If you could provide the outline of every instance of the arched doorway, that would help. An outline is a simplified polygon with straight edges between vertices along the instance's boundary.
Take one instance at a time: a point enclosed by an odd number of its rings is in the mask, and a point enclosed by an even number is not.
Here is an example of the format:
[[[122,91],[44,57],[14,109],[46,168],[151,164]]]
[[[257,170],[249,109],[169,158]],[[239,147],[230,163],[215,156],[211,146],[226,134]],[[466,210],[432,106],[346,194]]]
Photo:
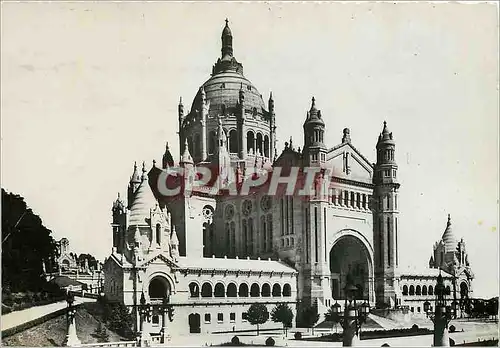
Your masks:
[[[330,264],[332,297],[335,299],[345,299],[344,289],[348,275],[358,289],[358,294],[355,296],[359,299],[370,299],[372,302],[372,265],[369,251],[363,242],[356,236],[350,234],[346,234],[337,239],[330,251]]]
[[[171,292],[169,283],[167,279],[161,276],[156,276],[150,281],[148,289],[149,298],[152,299],[162,299],[169,296]]]
[[[464,312],[466,308],[466,304],[469,297],[469,291],[468,286],[466,282],[461,282],[460,285],[460,297],[459,306],[461,311],[460,312],[461,317],[463,316],[463,312]]]
[[[193,313],[188,316],[189,330],[190,333],[200,333],[201,331],[200,318],[200,314],[196,313]]]

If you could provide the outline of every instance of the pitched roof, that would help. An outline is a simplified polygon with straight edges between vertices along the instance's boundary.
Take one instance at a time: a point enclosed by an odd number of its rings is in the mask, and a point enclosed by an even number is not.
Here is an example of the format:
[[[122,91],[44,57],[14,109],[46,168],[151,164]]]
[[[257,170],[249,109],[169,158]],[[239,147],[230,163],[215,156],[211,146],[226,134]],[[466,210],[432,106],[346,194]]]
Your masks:
[[[451,219],[449,214],[446,228],[442,236],[442,240],[445,246],[445,252],[452,252],[456,250],[457,244],[458,243],[456,238],[451,227]]]
[[[403,277],[407,276],[410,277],[416,276],[431,277],[437,277],[441,271],[441,275],[445,278],[449,277],[453,277],[452,275],[444,271],[437,268],[420,267],[416,267],[412,266],[413,267],[401,268],[400,269],[400,276]]]
[[[194,259],[192,258],[180,257],[178,263],[181,268],[186,268],[226,270],[254,271],[272,272],[273,271],[277,273],[285,272],[288,273],[296,273],[297,271],[293,268],[280,261],[270,260],[235,259],[215,258],[200,258]]]
[[[71,285],[72,286],[79,286],[83,284],[83,283],[80,282],[70,278],[66,276],[57,276],[51,280],[49,281],[53,283],[54,283],[60,287],[63,288]]]

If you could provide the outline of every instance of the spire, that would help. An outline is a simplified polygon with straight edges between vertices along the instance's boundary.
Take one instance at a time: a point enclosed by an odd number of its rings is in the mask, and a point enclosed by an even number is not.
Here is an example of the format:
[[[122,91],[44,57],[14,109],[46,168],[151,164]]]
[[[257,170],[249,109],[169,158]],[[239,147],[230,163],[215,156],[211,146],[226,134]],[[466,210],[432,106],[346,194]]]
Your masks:
[[[233,39],[231,30],[230,29],[228,23],[229,22],[227,18],[226,18],[225,22],[225,26],[222,32],[221,38],[222,40],[222,46],[221,51],[223,60],[227,59],[228,61],[232,56],[233,58],[233,52],[232,39]]]
[[[137,167],[137,163],[135,161],[134,164],[134,170],[130,180],[130,183],[140,183],[140,178]]]
[[[204,87],[205,86],[201,86],[200,88],[202,103],[204,106],[206,103],[206,93]]]
[[[169,145],[167,141],[166,144],[166,146],[162,161],[162,168],[165,169],[168,167],[172,167],[174,164],[173,156],[172,155],[169,149]]]
[[[275,117],[274,116],[274,101],[272,92],[271,90],[269,99],[268,104],[269,113],[271,114],[271,118]]]
[[[316,105],[315,102],[315,98],[313,95],[312,100],[310,111],[311,117],[313,113],[317,111]]]
[[[178,108],[178,113],[179,119],[183,119],[184,115],[184,106],[182,101],[182,97],[181,96],[179,101]]]
[[[172,232],[170,240],[171,245],[179,246],[179,242],[175,227],[175,225],[173,225]]]
[[[147,180],[148,176],[147,178],[147,172],[145,164],[145,163],[143,160],[142,169],[141,181],[143,181]]]
[[[181,159],[181,163],[188,163],[192,164],[194,163],[191,155],[189,151],[189,148],[187,139],[186,137],[184,147],[184,151]]]

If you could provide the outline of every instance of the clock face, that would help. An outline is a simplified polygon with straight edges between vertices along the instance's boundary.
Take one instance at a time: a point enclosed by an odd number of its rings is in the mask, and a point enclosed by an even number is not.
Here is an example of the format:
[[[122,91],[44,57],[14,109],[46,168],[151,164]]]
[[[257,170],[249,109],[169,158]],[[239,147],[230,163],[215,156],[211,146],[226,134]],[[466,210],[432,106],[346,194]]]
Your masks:
[[[245,200],[243,203],[242,210],[243,214],[247,216],[251,213],[252,209],[252,202],[249,200]]]
[[[268,195],[261,197],[261,207],[264,212],[266,212],[270,210],[271,206],[271,200],[270,196],[266,196]]]
[[[225,209],[225,214],[226,220],[231,220],[234,216],[234,206],[232,205],[227,205]]]

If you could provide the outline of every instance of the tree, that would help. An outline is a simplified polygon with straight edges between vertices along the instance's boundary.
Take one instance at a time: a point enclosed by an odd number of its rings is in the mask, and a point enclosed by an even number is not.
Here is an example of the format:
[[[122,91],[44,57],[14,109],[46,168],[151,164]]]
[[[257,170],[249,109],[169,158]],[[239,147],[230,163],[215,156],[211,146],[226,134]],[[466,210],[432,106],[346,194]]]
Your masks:
[[[271,314],[271,318],[273,322],[279,322],[283,324],[283,329],[286,336],[287,333],[287,328],[292,327],[292,323],[294,316],[294,315],[288,304],[284,303],[281,303],[276,305],[276,307],[272,310]]]
[[[95,329],[94,334],[93,336],[96,337],[99,343],[109,342],[109,336],[105,327],[101,322],[99,322],[98,327]]]
[[[245,316],[249,323],[253,325],[257,325],[257,335],[259,335],[259,325],[264,324],[269,318],[269,313],[265,304],[259,303],[253,303],[250,307]]]
[[[318,321],[320,316],[318,312],[317,306],[312,306],[307,308],[301,312],[301,324],[306,327],[312,329],[312,333],[314,336],[314,326]]]
[[[127,308],[124,304],[120,303],[110,303],[103,299],[102,302],[104,305],[104,309],[103,318],[107,323],[109,328],[124,337],[129,338],[135,337],[132,330],[133,322],[132,317]]]
[[[7,193],[2,187],[2,287],[7,289],[12,292],[27,291],[37,291],[46,285],[46,280],[42,277],[43,269],[43,261],[49,266],[47,270],[49,271],[51,266],[55,265],[57,253],[56,243],[51,235],[51,231],[44,226],[40,217],[33,212],[28,206],[23,197],[12,193]]]

